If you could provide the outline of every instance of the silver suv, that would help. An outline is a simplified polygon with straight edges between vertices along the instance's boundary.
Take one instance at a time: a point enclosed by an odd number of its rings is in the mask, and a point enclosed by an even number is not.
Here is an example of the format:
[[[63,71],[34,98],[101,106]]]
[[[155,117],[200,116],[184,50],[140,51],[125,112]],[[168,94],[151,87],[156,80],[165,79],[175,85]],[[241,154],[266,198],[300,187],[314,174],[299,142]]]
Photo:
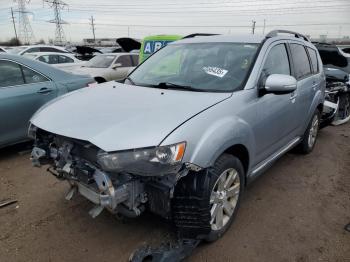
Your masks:
[[[66,199],[70,199],[78,192],[96,205],[90,212],[94,218],[104,209],[130,217],[138,216],[146,209],[173,221],[183,237],[193,237],[210,241],[216,240],[227,230],[234,218],[245,186],[264,171],[278,158],[296,145],[302,153],[311,153],[316,141],[325,94],[325,78],[321,61],[317,50],[306,37],[297,33],[282,30],[269,33],[266,37],[252,35],[240,36],[210,36],[185,39],[170,44],[153,55],[131,73],[124,84],[109,82],[93,88],[85,88],[59,98],[40,109],[32,118],[28,135],[36,140],[32,153],[32,163],[37,166],[50,164],[49,171],[59,179],[68,180],[70,187]]]

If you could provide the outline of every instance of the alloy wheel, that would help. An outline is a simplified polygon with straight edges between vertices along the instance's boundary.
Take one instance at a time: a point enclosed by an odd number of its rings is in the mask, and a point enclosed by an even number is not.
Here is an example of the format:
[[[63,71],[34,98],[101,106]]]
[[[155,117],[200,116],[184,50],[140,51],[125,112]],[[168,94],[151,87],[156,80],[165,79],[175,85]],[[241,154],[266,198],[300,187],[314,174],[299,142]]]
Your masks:
[[[240,178],[238,172],[234,168],[230,168],[221,173],[215,184],[211,193],[210,201],[211,211],[211,220],[210,222],[212,230],[220,230],[228,223],[234,212],[237,204],[240,190]]]

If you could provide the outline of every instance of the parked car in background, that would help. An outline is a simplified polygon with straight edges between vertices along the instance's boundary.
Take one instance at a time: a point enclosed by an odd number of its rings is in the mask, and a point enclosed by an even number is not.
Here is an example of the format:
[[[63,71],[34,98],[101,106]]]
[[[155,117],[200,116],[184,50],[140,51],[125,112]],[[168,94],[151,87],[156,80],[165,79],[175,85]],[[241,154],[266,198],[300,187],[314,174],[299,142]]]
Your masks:
[[[346,72],[350,75],[350,55],[341,50],[340,48],[335,45],[331,44],[323,43],[314,43],[320,54],[323,63],[326,68],[330,68],[339,69]]]
[[[31,46],[19,46],[12,49],[8,51],[8,52],[12,54],[23,55],[27,53],[42,52],[54,52],[65,53],[69,53],[65,48],[57,46],[43,45],[33,45]]]
[[[132,53],[111,53],[107,54],[101,54],[97,55],[87,62],[84,66],[64,68],[64,70],[69,70],[73,73],[78,74],[85,74],[89,75],[94,78],[96,82],[100,83],[113,80],[121,80],[125,79],[131,70],[138,65],[138,54]]]
[[[172,220],[178,229],[181,237],[214,241],[223,235],[230,226],[237,212],[245,186],[259,176],[279,158],[295,146],[303,153],[311,153],[316,143],[325,94],[325,80],[322,62],[315,46],[304,35],[279,29],[264,36],[255,35],[195,37],[177,41],[169,44],[148,58],[129,75],[124,84],[116,83],[104,83],[98,88],[85,89],[78,93],[74,93],[46,106],[31,119],[29,134],[36,139],[32,154],[33,165],[50,164],[55,177],[68,181],[72,187],[67,195],[68,200],[76,193],[80,193],[96,205],[89,213],[95,218],[104,209],[130,217],[138,216],[147,209],[159,215]]]
[[[118,53],[123,52],[123,49],[121,47],[117,46],[112,46],[114,47],[102,47],[98,49],[100,51],[105,54],[112,53]]]
[[[29,53],[23,54],[27,57],[42,62],[49,64],[58,68],[63,68],[68,66],[79,65],[83,65],[87,62],[77,59],[73,54],[67,53],[47,52],[42,52],[37,53]]]
[[[0,54],[0,117],[1,121],[0,128],[0,147],[23,141],[28,140],[27,131],[30,118],[40,107],[49,101],[61,95],[87,86],[94,81],[90,77],[73,75],[40,62],[29,59],[22,56],[6,54]]]

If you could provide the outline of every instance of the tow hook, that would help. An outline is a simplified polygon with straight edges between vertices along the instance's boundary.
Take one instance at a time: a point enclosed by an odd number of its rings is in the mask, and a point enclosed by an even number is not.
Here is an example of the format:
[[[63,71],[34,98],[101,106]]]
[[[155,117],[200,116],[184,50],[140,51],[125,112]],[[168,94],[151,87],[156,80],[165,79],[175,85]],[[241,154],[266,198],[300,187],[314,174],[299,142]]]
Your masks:
[[[201,240],[193,239],[179,239],[176,244],[166,243],[168,244],[163,244],[157,248],[153,248],[149,246],[144,246],[139,248],[133,252],[129,259],[129,262],[142,262],[146,261],[157,262],[178,262],[182,261],[186,258],[191,255],[194,249],[200,244]]]

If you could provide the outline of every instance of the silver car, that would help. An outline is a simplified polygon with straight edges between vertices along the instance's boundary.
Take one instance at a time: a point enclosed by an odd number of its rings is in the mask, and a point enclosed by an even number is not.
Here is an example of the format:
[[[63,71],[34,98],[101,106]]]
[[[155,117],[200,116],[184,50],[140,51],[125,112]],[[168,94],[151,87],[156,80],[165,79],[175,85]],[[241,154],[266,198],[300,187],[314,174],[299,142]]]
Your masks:
[[[27,132],[31,116],[43,105],[54,98],[66,93],[86,86],[90,83],[95,82],[92,78],[84,76],[78,76],[67,73],[40,62],[35,61],[26,58],[22,56],[6,54],[0,54],[0,117],[1,121],[0,126],[0,147],[28,140]]]
[[[60,179],[67,180],[70,186],[66,199],[70,199],[78,192],[96,205],[90,212],[94,218],[104,209],[130,217],[138,216],[146,209],[173,221],[183,237],[199,238],[214,241],[228,229],[234,218],[245,186],[261,174],[277,159],[296,145],[302,153],[311,153],[316,141],[325,94],[325,79],[321,60],[315,47],[302,34],[286,31],[274,31],[265,36],[217,36],[197,37],[174,42],[158,51],[132,72],[123,84],[113,82],[102,84],[100,88],[80,90],[57,100],[41,109],[31,120],[29,135],[36,139],[32,154],[33,165],[50,164],[52,173]]]

